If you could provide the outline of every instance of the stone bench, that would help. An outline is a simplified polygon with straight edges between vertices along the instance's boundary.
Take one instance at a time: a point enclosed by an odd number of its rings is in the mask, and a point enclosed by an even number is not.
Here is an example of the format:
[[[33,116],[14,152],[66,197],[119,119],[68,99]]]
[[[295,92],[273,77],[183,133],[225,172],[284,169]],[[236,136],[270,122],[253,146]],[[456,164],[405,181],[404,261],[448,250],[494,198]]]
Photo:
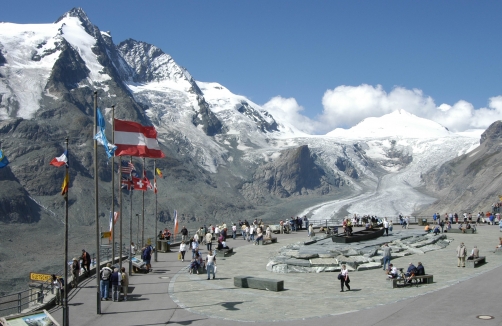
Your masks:
[[[466,228],[465,233],[463,233],[461,229],[455,228],[452,227],[450,230],[446,230],[445,228],[444,232],[449,233],[455,233],[472,234],[477,233],[475,228],[467,229]]]
[[[484,256],[480,256],[480,257],[472,259],[466,259],[466,267],[469,267],[474,268],[482,264],[486,263],[486,257]]]
[[[406,283],[406,282],[408,278],[398,278],[390,279],[392,288],[396,288],[400,285],[404,286],[408,285],[425,284],[432,284],[433,282],[433,275],[427,274],[425,275],[415,276],[411,278],[412,283]],[[413,281],[417,281],[414,284]],[[420,281],[422,283],[416,283]]]
[[[271,243],[277,243],[277,237],[273,237],[269,238],[264,238],[262,241],[262,245],[268,244]]]
[[[233,254],[234,252],[233,253],[233,248],[228,248],[226,249],[216,250],[217,254],[221,254],[225,257]]]
[[[242,288],[249,288],[267,290],[276,292],[284,290],[284,280],[279,280],[264,278],[258,278],[246,276],[234,276],[234,286]]]

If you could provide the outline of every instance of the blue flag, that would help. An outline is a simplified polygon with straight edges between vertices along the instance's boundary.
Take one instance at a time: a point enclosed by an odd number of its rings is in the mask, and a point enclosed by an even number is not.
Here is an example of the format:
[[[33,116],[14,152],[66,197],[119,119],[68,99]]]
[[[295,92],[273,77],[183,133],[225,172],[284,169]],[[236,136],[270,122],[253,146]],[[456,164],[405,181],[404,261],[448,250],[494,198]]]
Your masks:
[[[105,135],[105,122],[104,118],[101,113],[100,109],[98,107],[97,112],[97,116],[98,130],[95,136],[94,137],[100,144],[104,146],[108,158],[111,158],[114,154],[114,153],[117,148],[118,147],[108,142]]]
[[[2,150],[0,150],[0,168],[2,168],[8,165],[9,163],[9,162],[6,156],[4,155]]]

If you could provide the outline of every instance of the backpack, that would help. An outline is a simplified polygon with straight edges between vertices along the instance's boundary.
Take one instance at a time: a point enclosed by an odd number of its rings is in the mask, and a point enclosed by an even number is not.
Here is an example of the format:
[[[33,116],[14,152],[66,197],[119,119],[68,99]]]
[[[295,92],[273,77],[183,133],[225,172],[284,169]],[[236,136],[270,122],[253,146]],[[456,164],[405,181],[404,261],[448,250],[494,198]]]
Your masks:
[[[104,268],[101,272],[101,280],[109,280],[111,273],[112,273],[110,269],[108,268]]]

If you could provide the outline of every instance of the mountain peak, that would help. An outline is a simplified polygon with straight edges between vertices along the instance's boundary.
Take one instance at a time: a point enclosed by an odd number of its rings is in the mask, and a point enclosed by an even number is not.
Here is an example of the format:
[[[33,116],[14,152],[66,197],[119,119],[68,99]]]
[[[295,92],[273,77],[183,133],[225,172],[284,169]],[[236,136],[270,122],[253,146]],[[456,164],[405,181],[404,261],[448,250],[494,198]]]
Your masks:
[[[337,128],[326,135],[333,137],[338,137],[354,139],[367,138],[401,137],[406,138],[431,138],[448,136],[450,133],[447,128],[431,120],[419,117],[403,109],[399,109],[379,117],[372,117],[364,119],[356,125],[349,129]]]
[[[78,18],[82,25],[85,29],[87,33],[97,38],[99,34],[100,33],[98,28],[94,25],[92,23],[83,9],[79,7],[74,7],[69,11],[64,14],[58,18],[55,23],[58,23],[64,20],[65,18],[72,17]]]

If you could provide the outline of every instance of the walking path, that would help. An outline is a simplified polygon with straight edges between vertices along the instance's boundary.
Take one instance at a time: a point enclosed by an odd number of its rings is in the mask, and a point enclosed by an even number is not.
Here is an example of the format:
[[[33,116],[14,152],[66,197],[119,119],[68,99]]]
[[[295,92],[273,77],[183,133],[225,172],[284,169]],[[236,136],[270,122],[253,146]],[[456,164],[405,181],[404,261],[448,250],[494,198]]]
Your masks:
[[[109,323],[123,325],[162,325],[166,324],[199,325],[234,325],[240,322],[255,322],[260,325],[304,325],[306,319],[321,325],[332,325],[334,317],[338,323],[365,325],[401,325],[426,319],[445,325],[471,325],[479,323],[486,325],[502,325],[502,314],[498,306],[498,276],[502,271],[502,255],[494,255],[493,250],[500,234],[497,226],[480,226],[477,234],[452,234],[448,236],[454,240],[446,249],[396,259],[392,261],[394,265],[405,268],[412,262],[422,261],[427,273],[434,274],[434,284],[392,289],[381,269],[350,273],[352,291],[341,293],[337,273],[298,273],[278,274],[267,271],[265,267],[269,259],[284,245],[307,240],[305,231],[279,236],[279,243],[263,246],[253,246],[240,238],[228,241],[230,247],[234,247],[235,254],[229,257],[217,257],[218,274],[215,280],[207,280],[207,275],[189,274],[186,269],[188,262],[177,261],[177,252],[158,253],[158,262],[153,263],[153,273],[131,275],[129,301],[123,302],[101,301],[102,315],[96,315],[96,281],[93,277],[82,282],[81,287],[70,293],[69,313],[71,325],[100,325]],[[233,277],[238,275],[262,277],[284,280],[285,291],[277,292],[237,288],[233,284]],[[480,254],[487,257],[487,264],[476,268],[457,268],[456,248],[460,242],[465,242],[469,252],[475,244],[480,250]],[[62,324],[62,310],[57,306],[49,312]],[[478,320],[477,315],[495,316],[493,320]],[[412,226],[416,230],[422,227]]]

